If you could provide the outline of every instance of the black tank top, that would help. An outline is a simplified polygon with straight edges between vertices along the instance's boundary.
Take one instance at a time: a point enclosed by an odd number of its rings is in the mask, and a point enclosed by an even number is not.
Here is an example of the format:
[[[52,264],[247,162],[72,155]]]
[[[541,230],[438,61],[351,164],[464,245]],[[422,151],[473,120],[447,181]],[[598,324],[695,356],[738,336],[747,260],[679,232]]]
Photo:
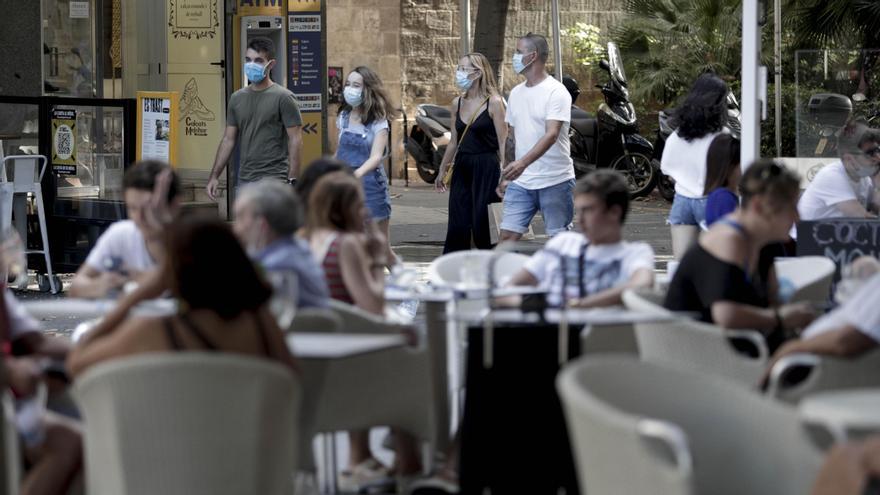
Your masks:
[[[221,349],[204,334],[189,318],[186,314],[181,314],[179,318],[183,325],[203,346],[204,350],[213,351],[220,351]],[[182,344],[175,333],[171,319],[174,317],[167,317],[163,319],[165,330],[171,349],[177,351],[187,350]],[[265,356],[272,357],[267,331],[258,314],[253,314],[257,324],[258,331]]]
[[[459,98],[458,107],[456,114],[456,130],[459,141],[458,148],[458,153],[463,154],[476,154],[497,153],[499,148],[497,135],[494,124],[488,110],[490,102],[486,102],[485,107],[481,106],[478,111],[481,112],[473,122],[463,140],[461,139],[471,115],[461,116],[461,98]]]

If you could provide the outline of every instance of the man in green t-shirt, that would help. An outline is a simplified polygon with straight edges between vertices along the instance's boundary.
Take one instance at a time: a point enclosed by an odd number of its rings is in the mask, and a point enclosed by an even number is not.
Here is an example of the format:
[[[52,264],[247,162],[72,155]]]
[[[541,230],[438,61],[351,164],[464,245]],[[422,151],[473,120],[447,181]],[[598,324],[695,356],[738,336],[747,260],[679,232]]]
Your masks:
[[[206,189],[210,198],[216,199],[221,175],[240,136],[240,162],[238,184],[254,182],[267,177],[274,177],[292,184],[296,181],[300,165],[299,154],[302,143],[302,120],[295,97],[292,92],[276,84],[271,80],[270,71],[276,65],[274,43],[267,38],[257,37],[248,43],[245,60],[245,73],[250,85],[235,92],[229,100],[227,112],[227,125],[217,152]]]

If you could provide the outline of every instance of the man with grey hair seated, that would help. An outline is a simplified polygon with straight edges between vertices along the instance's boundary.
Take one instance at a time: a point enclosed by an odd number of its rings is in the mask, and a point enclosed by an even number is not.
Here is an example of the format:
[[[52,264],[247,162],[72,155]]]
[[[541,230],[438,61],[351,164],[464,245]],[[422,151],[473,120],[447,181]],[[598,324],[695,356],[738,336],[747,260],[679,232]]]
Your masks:
[[[295,274],[298,280],[297,307],[324,307],[328,305],[329,292],[321,269],[314,259],[307,243],[295,237],[295,233],[301,225],[301,207],[297,196],[290,186],[272,179],[265,179],[258,182],[242,186],[233,207],[235,221],[232,227],[253,260],[269,273]]]

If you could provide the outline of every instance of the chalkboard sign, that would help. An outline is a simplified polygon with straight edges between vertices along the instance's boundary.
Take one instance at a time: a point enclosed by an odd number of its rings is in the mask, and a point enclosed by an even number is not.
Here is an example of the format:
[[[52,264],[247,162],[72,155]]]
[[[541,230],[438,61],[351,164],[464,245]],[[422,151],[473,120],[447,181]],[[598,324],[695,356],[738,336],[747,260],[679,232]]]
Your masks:
[[[861,256],[866,256],[880,257],[880,220],[875,219],[847,218],[837,218],[811,221],[802,221],[797,224],[797,256],[816,255],[824,256],[835,262],[837,269],[834,281],[839,281],[841,268]]]

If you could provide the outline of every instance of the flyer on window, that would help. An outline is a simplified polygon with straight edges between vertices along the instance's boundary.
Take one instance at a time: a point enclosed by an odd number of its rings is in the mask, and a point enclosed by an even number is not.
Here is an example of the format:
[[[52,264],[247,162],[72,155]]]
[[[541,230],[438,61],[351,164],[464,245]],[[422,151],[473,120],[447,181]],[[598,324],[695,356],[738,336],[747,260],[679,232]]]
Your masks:
[[[138,92],[137,96],[138,110],[138,126],[137,159],[142,160],[150,159],[164,161],[176,167],[176,152],[178,119],[177,118],[177,106],[178,98],[176,92]]]

